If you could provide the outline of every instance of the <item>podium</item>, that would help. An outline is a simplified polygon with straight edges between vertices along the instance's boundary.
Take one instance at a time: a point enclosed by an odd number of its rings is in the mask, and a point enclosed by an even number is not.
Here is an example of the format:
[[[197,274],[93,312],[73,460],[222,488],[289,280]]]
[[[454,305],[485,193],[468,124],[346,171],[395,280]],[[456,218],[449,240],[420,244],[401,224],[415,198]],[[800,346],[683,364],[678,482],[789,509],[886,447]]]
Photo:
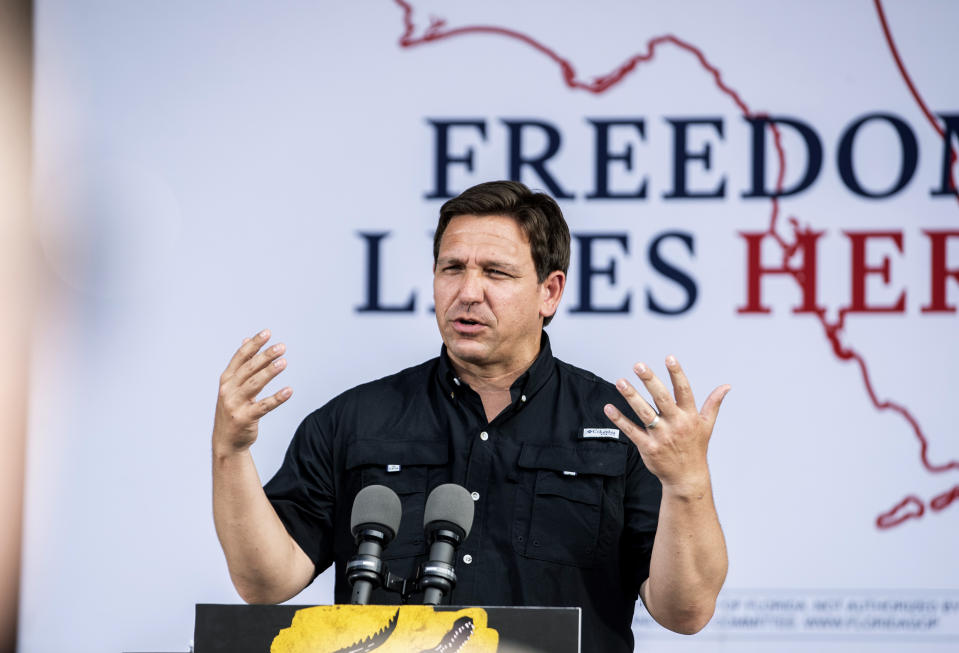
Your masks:
[[[343,605],[322,606],[197,604],[196,611],[194,653],[580,653],[580,608],[510,607],[490,607]]]

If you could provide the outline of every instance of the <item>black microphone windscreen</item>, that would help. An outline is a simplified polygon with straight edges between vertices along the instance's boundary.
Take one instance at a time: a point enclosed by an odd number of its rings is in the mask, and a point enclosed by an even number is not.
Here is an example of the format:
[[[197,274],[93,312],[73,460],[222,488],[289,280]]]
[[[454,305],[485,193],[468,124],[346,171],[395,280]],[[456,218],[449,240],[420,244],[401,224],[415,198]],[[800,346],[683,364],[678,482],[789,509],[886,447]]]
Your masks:
[[[391,529],[394,536],[398,532],[402,515],[402,508],[400,500],[394,491],[387,487],[380,485],[371,485],[364,488],[357,494],[353,504],[351,515],[351,532],[356,535],[357,527],[364,524],[379,524]]]
[[[474,503],[470,493],[464,488],[456,484],[445,484],[437,487],[431,492],[426,502],[424,516],[424,528],[435,521],[442,521],[451,523],[461,528],[465,532],[464,537],[469,535],[474,515]]]

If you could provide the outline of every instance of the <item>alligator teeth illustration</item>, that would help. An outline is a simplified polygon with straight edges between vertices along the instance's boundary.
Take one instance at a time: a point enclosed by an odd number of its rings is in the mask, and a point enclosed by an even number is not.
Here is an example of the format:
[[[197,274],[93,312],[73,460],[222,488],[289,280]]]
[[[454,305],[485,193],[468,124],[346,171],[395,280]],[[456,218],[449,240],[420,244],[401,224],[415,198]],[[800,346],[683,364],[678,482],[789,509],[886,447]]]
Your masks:
[[[335,651],[334,653],[367,653],[383,645],[395,629],[398,621],[399,609],[397,609],[393,616],[385,626],[379,631],[361,641]]]
[[[455,621],[451,629],[434,648],[423,650],[421,653],[457,653],[469,640],[473,633],[475,626],[472,618],[468,617],[461,617]]]

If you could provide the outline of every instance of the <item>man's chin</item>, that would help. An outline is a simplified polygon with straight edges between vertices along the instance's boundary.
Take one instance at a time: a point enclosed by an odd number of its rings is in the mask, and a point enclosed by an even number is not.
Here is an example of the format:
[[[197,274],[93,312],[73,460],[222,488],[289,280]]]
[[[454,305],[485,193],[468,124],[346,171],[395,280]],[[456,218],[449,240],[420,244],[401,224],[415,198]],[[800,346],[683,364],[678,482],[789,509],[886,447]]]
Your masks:
[[[490,354],[489,346],[468,338],[454,337],[447,344],[447,352],[456,360],[475,365],[481,365],[487,362]]]

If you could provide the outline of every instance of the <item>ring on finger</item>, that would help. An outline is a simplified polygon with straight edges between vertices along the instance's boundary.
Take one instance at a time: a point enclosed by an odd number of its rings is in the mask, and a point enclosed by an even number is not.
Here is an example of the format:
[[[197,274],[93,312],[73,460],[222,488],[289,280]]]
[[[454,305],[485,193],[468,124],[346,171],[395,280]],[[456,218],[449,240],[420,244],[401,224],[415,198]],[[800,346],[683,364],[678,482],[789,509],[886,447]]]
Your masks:
[[[656,428],[657,425],[660,420],[660,416],[656,414],[656,416],[653,420],[653,421],[648,424],[644,425],[645,429],[650,430]]]

